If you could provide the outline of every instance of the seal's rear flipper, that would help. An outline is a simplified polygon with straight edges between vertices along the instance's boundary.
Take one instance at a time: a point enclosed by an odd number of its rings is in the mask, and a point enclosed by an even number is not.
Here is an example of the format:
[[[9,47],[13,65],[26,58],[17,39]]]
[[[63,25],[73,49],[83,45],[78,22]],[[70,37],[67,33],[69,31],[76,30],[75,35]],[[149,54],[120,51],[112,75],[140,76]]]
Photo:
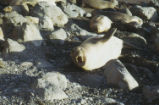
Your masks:
[[[102,37],[102,41],[104,41],[104,42],[108,40],[113,36],[114,36],[115,32],[116,34],[117,28],[113,28],[111,29],[106,33],[105,34],[103,38]]]

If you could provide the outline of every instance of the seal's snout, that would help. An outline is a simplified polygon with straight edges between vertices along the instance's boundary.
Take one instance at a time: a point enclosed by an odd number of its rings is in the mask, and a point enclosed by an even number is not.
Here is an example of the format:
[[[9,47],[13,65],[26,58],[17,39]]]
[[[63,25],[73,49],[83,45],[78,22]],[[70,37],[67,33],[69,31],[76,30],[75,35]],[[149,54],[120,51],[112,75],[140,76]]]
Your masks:
[[[84,62],[82,58],[82,56],[77,56],[76,58],[76,62],[80,64],[82,64]]]
[[[75,63],[79,66],[81,67],[82,66],[85,64],[85,55],[82,48],[81,47],[78,47],[74,48],[71,52],[71,57],[74,63]]]

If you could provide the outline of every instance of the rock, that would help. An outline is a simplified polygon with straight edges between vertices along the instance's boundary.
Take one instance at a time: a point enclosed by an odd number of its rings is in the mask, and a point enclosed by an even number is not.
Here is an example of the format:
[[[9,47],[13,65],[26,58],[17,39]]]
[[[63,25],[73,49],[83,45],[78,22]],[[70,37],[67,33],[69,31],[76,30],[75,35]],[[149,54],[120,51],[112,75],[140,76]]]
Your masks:
[[[39,26],[41,30],[49,31],[53,31],[54,29],[53,23],[51,19],[52,18],[50,18],[46,16],[40,19],[40,21]]]
[[[111,85],[117,86],[124,89],[132,90],[138,87],[139,85],[138,83],[133,77],[127,70],[125,66],[118,60],[110,60],[112,61],[108,62],[104,68],[105,70],[104,69],[104,74],[106,78],[106,80],[108,84],[113,84]]]
[[[90,37],[98,35],[96,33],[92,33],[87,31],[88,30],[83,29],[76,24],[72,24],[72,25],[69,26],[71,27],[67,27],[68,31],[69,32],[71,32],[69,33],[75,35],[73,36],[79,37],[83,40],[84,40]]]
[[[29,13],[29,9],[27,5],[20,5],[16,6],[8,6],[3,9],[4,12],[7,13],[15,11],[19,13],[24,15],[28,15]]]
[[[0,40],[4,40],[4,36],[2,28],[0,26]]]
[[[155,21],[158,17],[157,10],[153,7],[143,7],[138,5],[134,7],[133,7],[130,9],[133,14],[134,15],[138,16],[144,19]]]
[[[21,37],[22,37],[22,28],[21,28],[23,24],[27,22],[27,19],[25,18],[21,15],[14,11],[9,13],[5,13],[4,17],[3,15],[3,22],[2,27],[5,37],[8,37],[13,39],[16,40]]]
[[[26,20],[27,18],[28,23],[30,23],[37,24],[38,26],[39,22],[39,18],[30,16],[25,16]]]
[[[45,99],[45,100],[52,101],[55,99],[64,99],[68,97],[64,92],[63,89],[64,91],[67,87],[67,80],[65,76],[57,72],[49,72],[47,73],[37,80],[37,85],[35,86],[39,89],[37,89],[37,94],[41,97]]]
[[[15,52],[21,52],[25,50],[25,46],[21,44],[20,44],[17,42],[13,40],[8,38],[6,42],[5,41],[5,45],[8,47],[5,47],[4,51],[5,49],[5,52],[10,52],[8,53]]]
[[[149,102],[159,99],[159,86],[158,85],[156,86],[147,86],[143,87],[143,94],[144,96]]]
[[[157,0],[150,0],[150,3],[151,5],[159,8],[159,1]]]
[[[57,30],[53,32],[49,35],[49,39],[52,43],[56,44],[60,43],[58,44],[64,44],[65,39],[66,41],[67,35],[64,29],[60,28],[62,29]]]
[[[33,9],[32,14],[34,16],[41,18],[43,18],[47,16],[48,17],[52,20],[53,25],[55,25],[59,27],[63,27],[68,21],[68,18],[66,14],[64,14],[62,10],[58,7],[54,5],[51,5],[46,2],[40,2],[38,3],[37,3]]]
[[[24,42],[30,42],[34,44],[36,46],[40,46],[42,44],[43,40],[43,39],[38,28],[33,24],[31,23],[27,23],[23,24],[23,28],[22,26],[23,32],[23,38]]]
[[[20,65],[24,67],[29,67],[33,66],[33,63],[28,61],[24,61],[26,62],[22,62]]]
[[[83,17],[86,13],[84,10],[76,5],[68,3],[69,4],[65,5],[63,3],[62,7],[63,11],[71,18],[74,18],[80,16],[78,17]]]

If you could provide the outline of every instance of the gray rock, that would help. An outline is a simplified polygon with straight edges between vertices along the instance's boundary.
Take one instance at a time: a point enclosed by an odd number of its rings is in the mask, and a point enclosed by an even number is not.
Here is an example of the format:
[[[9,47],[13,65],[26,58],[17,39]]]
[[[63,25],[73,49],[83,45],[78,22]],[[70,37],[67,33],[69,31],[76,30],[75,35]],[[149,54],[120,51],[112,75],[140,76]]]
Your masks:
[[[22,27],[23,31],[23,38],[24,42],[29,42],[30,44],[30,42],[34,44],[36,46],[40,46],[42,44],[43,40],[43,39],[38,28],[36,27],[37,26],[31,23],[26,23],[22,25],[24,26]]]
[[[138,5],[136,6],[131,8],[131,12],[135,15],[140,17],[144,19],[155,21],[158,17],[157,10],[153,7],[143,7]]]
[[[73,4],[67,3],[69,4],[65,5],[63,3],[62,8],[63,10],[69,17],[74,18],[80,16],[78,17],[83,17],[86,12],[81,8]]]
[[[22,62],[20,65],[24,67],[32,67],[33,65],[33,63],[29,61],[24,61],[26,62]]]
[[[45,2],[40,2],[36,4],[32,12],[32,15],[40,18],[44,18],[45,16],[49,17],[52,21],[53,24],[57,26],[62,27],[68,22],[68,18],[66,14],[64,14],[62,10],[58,7],[54,5],[50,5],[49,3]]]
[[[4,50],[6,51],[4,52],[10,52],[8,53],[15,52],[21,52],[25,50],[25,46],[21,44],[20,44],[17,42],[13,40],[8,38],[6,42],[5,41],[6,45],[6,46]]]
[[[76,24],[71,24],[70,27],[67,27],[68,32],[76,37],[80,37],[83,41],[84,40],[88,38],[93,36],[97,36],[97,34],[95,33],[88,32],[87,30],[83,29]]]
[[[159,86],[147,86],[143,87],[143,94],[144,96],[149,102],[152,101],[159,99]]]
[[[57,72],[50,72],[42,76],[42,78],[39,78],[37,81],[36,89],[37,88],[38,88],[37,91],[38,95],[46,100],[53,101],[55,99],[63,99],[68,97],[63,90],[65,90],[67,87],[67,80],[65,76]]]
[[[3,10],[5,13],[10,12],[16,11],[17,12],[23,15],[28,15],[29,13],[29,7],[26,5],[17,5],[13,6],[6,6]]]
[[[159,7],[159,1],[157,0],[150,0],[150,4],[152,4],[154,6]]]
[[[40,19],[40,21],[39,26],[41,30],[49,31],[53,31],[54,29],[53,23],[51,19],[48,17],[46,16]]]
[[[124,65],[118,60],[112,60],[108,62],[104,68],[105,70],[104,69],[104,74],[106,77],[106,79],[107,83],[112,85],[117,86],[124,89],[133,90],[133,89],[138,87],[139,85],[138,83],[128,71]]]
[[[8,37],[16,40],[21,37],[22,37],[22,28],[21,28],[23,24],[27,22],[27,19],[25,18],[21,15],[14,11],[9,13],[5,13],[4,17],[3,15],[3,21],[2,28],[4,32],[5,37]]]
[[[25,16],[26,20],[27,18],[28,23],[30,23],[37,24],[38,26],[39,22],[39,18],[30,16]]]
[[[52,43],[56,44],[60,43],[58,44],[64,44],[64,42],[67,37],[67,35],[64,29],[60,28],[62,29],[57,30],[53,32],[49,35],[49,38]]]

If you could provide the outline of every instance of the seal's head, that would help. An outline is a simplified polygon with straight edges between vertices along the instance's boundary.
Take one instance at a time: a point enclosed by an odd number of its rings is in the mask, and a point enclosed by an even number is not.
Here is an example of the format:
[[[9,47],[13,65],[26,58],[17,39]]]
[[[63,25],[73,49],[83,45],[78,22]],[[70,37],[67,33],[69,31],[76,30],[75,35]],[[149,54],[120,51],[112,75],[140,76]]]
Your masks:
[[[107,32],[111,27],[112,22],[108,17],[103,15],[98,15],[100,16],[96,16],[92,18],[90,22],[90,26],[91,30],[97,32],[98,33]]]
[[[84,49],[81,47],[80,46],[73,48],[73,49],[70,54],[71,57],[74,63],[78,65],[80,67],[84,66],[84,65],[86,61],[86,55],[85,57]]]
[[[142,26],[143,22],[144,21],[140,18],[136,16],[132,16],[131,21],[131,22],[135,22],[139,25]]]

